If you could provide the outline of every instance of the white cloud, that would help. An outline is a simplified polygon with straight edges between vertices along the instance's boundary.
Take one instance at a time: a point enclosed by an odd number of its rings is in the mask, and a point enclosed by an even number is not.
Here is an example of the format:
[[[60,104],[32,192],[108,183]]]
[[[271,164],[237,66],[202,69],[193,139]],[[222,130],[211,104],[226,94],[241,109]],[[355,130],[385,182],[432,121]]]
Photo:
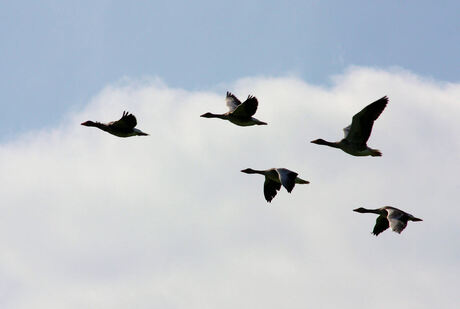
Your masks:
[[[127,82],[101,90],[82,112],[70,115],[53,131],[31,132],[15,141],[0,146],[2,213],[0,217],[0,303],[3,308],[301,308],[309,307],[322,308],[455,308],[458,303],[460,236],[458,232],[460,211],[457,206],[460,136],[460,84],[446,84],[424,79],[399,69],[381,70],[356,67],[335,78],[331,88],[316,87],[294,78],[244,78],[227,87],[243,100],[248,94],[256,94],[260,103],[257,119],[268,122],[269,126],[242,128],[217,119],[203,119],[198,116],[206,111],[225,112],[224,92],[193,92],[170,88],[159,81]],[[310,140],[320,137],[338,141],[355,112],[384,95],[389,95],[390,103],[376,123],[369,145],[383,151],[382,158],[354,158],[338,150],[311,144]],[[270,205],[263,199],[263,176],[242,174],[239,170],[246,168],[288,167],[312,184],[296,187],[291,195],[282,189]],[[376,238],[370,235],[376,217],[352,212],[357,206],[375,208],[388,204],[401,208],[425,220],[419,223],[411,222],[401,235],[388,231]],[[108,121],[119,118],[124,109],[137,115],[139,128],[152,136],[120,139],[98,130],[79,126],[85,119]]]

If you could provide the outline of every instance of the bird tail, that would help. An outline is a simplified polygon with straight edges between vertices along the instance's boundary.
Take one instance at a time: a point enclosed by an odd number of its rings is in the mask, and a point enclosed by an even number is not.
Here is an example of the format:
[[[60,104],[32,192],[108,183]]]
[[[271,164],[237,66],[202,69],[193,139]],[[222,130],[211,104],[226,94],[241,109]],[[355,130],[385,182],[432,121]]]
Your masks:
[[[371,156],[378,156],[378,157],[382,156],[382,152],[381,151],[376,149],[372,149],[371,154]]]

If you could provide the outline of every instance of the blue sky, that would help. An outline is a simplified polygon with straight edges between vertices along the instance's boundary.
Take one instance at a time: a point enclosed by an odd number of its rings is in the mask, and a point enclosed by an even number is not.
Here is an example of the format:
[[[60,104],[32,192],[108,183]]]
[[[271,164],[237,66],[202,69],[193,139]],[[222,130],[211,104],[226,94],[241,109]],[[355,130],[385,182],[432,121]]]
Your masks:
[[[159,77],[171,86],[194,90],[211,89],[245,76],[282,76],[293,74],[313,84],[329,84],[331,75],[338,74],[351,65],[382,67],[398,66],[426,77],[442,81],[458,82],[460,43],[458,35],[460,24],[458,17],[459,1],[444,1],[440,3],[429,1],[346,1],[137,1],[133,2],[119,1],[1,1],[0,6],[1,71],[0,86],[2,108],[0,140],[8,140],[27,130],[51,127],[57,124],[65,113],[81,109],[100,89],[123,78]]]

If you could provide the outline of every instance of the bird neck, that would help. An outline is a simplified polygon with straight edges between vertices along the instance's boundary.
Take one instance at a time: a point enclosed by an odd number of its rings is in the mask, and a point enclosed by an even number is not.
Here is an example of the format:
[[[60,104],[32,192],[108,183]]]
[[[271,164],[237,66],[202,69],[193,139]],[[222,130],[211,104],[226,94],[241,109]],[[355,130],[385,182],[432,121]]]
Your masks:
[[[366,213],[382,214],[381,213],[381,209],[370,209],[360,208],[359,212]]]
[[[107,129],[108,126],[106,124],[98,122],[92,122],[90,126],[96,127],[103,130]]]
[[[215,118],[224,119],[228,119],[228,115],[226,114],[219,114],[207,113],[206,116],[206,118]]]
[[[101,129],[106,127],[107,125],[104,124],[99,122],[88,121],[83,124],[84,125],[90,127],[96,127]]]
[[[315,142],[320,145],[324,145],[336,148],[341,148],[340,142],[331,142],[321,139],[319,139]]]
[[[265,175],[265,171],[259,170],[249,169],[248,168],[245,172],[249,174],[258,174]]]

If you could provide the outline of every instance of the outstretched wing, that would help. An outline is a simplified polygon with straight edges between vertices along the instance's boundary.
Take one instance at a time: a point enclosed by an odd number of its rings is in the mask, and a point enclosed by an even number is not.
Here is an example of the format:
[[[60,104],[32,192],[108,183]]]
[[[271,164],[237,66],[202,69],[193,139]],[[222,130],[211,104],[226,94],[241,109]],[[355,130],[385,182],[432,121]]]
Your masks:
[[[294,172],[284,168],[279,168],[275,170],[278,172],[280,179],[281,183],[286,189],[289,193],[292,191],[295,185],[295,178],[296,180],[298,174]]]
[[[374,121],[378,118],[385,108],[388,102],[388,98],[386,96],[370,104],[363,109],[358,113],[353,116],[351,126],[344,129],[346,135],[345,137],[350,143],[357,144],[365,145],[370,136],[372,129]]]
[[[256,97],[249,95],[246,101],[245,101],[241,104],[234,110],[232,114],[237,117],[245,118],[249,118],[253,116],[256,113],[258,105],[258,101]]]
[[[276,195],[278,190],[279,191],[281,187],[281,184],[269,179],[268,177],[265,177],[264,188],[264,195],[267,202],[271,202],[271,201]]]
[[[137,125],[137,121],[134,115],[129,113],[129,112],[124,111],[122,117],[117,121],[116,121],[109,123],[109,127],[110,126],[115,129],[121,131],[130,131]]]
[[[227,107],[229,108],[230,112],[233,112],[241,103],[237,98],[236,96],[231,93],[227,91],[226,102]]]
[[[376,224],[375,225],[372,233],[376,236],[377,236],[384,231],[389,228],[389,223],[387,217],[384,215],[379,215],[376,220]]]

